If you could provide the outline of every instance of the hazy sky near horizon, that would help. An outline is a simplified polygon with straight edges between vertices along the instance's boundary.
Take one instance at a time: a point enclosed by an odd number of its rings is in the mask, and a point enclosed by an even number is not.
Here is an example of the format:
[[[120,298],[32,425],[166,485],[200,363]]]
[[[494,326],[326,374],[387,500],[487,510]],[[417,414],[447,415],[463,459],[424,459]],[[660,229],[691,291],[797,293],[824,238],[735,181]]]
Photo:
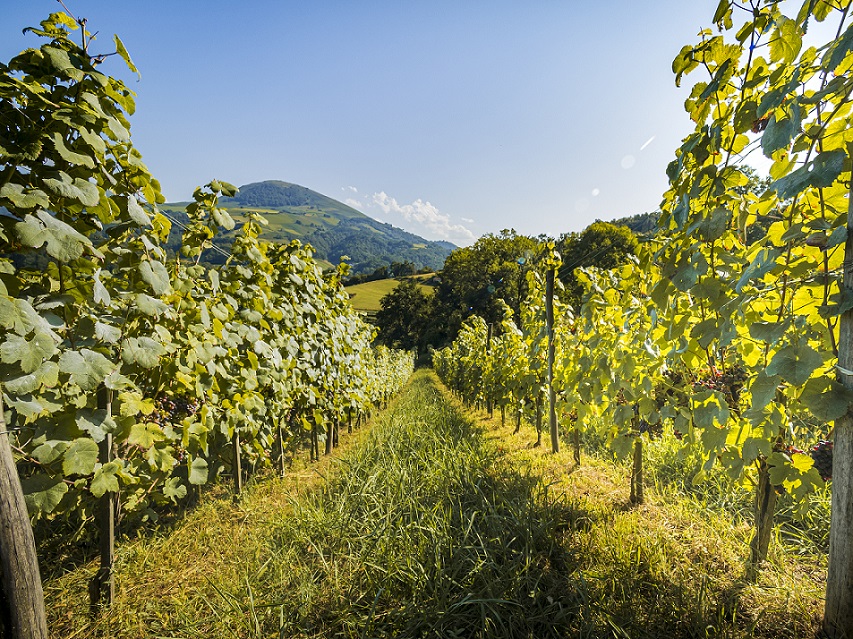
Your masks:
[[[297,183],[349,204],[374,217],[427,237],[465,245],[483,234],[509,228],[532,235],[579,231],[596,219],[606,220],[656,209],[666,188],[665,167],[692,126],[682,104],[694,79],[689,75],[682,89],[676,89],[670,63],[683,45],[696,42],[699,29],[710,26],[717,0],[612,0],[608,2],[467,0],[395,1],[297,1],[149,0],[145,2],[67,0],[69,9],[100,34],[92,50],[111,52],[114,32],[123,40],[142,76],[139,81],[113,57],[103,67],[123,79],[138,94],[136,114],[131,118],[133,140],[170,201],[188,200],[194,188],[216,177],[240,185],[272,178]],[[1,0],[0,57],[5,62],[22,49],[42,43],[38,37],[20,32],[61,8],[55,0]]]

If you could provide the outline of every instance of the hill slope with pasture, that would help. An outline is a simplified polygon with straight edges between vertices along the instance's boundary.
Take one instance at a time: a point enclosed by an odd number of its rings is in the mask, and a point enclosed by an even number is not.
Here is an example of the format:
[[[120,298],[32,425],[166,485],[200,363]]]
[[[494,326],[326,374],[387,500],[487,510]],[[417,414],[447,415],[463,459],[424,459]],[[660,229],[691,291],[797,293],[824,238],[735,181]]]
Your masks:
[[[368,272],[380,266],[396,262],[410,261],[418,268],[440,269],[447,255],[456,247],[448,242],[433,242],[386,223],[380,222],[334,199],[302,186],[282,181],[263,181],[242,186],[234,197],[220,199],[220,205],[228,211],[240,226],[249,212],[261,213],[268,223],[263,234],[264,239],[281,243],[296,239],[314,246],[318,259],[333,264],[338,263],[342,256],[348,256],[354,273]],[[163,210],[181,224],[187,220],[184,210],[186,202],[162,205]],[[233,231],[219,235],[216,243],[226,249],[233,239]],[[170,242],[171,249],[179,247],[181,229],[176,224]],[[223,259],[222,254],[212,253],[205,258],[214,263]]]

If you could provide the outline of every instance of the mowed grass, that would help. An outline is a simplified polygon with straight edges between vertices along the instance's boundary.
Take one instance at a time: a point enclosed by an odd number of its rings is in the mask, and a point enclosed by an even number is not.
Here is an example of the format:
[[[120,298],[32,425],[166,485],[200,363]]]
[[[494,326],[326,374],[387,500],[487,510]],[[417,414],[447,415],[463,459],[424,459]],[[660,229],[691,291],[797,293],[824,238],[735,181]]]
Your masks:
[[[749,530],[744,523],[689,496],[650,489],[644,506],[629,507],[627,469],[602,458],[586,455],[576,468],[568,451],[554,455],[530,445],[536,438],[528,426],[514,436],[512,426],[460,407],[428,371],[418,371],[406,390],[369,429],[361,429],[340,458],[325,458],[320,465],[252,485],[240,502],[210,499],[172,529],[158,536],[120,544],[117,603],[94,623],[86,617],[85,582],[95,568],[89,565],[46,585],[54,637],[372,637],[633,637],[814,637],[818,628],[825,567],[775,544],[769,565],[755,585],[741,580]]]
[[[396,279],[382,279],[346,287],[346,291],[349,293],[351,303],[356,310],[367,312],[375,312],[381,309],[380,300],[386,295],[392,291],[399,285],[400,281]],[[419,288],[426,294],[432,294],[434,287],[423,284],[418,284]],[[431,277],[431,274],[424,277]]]

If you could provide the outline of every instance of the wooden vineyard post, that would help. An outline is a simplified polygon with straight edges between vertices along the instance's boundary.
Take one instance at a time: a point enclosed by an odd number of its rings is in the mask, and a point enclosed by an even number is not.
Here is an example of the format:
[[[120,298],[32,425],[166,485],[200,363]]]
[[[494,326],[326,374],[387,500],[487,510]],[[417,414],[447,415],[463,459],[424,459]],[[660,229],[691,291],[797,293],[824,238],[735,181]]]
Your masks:
[[[633,504],[640,504],[644,503],[643,455],[643,440],[641,435],[636,438],[634,443],[631,482],[630,502]]]
[[[825,610],[824,615],[824,632],[832,639],[853,638],[853,408],[848,408],[847,413],[835,422],[834,429],[830,540]],[[838,353],[839,380],[848,390],[853,390],[853,310],[847,310],[840,318]],[[843,267],[843,294],[848,296],[853,288],[853,183],[852,181],[848,203],[847,234]]]
[[[10,639],[47,639],[48,635],[45,613],[43,592],[37,558],[33,532],[31,527],[20,481],[15,464],[3,411],[2,389],[0,391],[0,564],[2,568],[3,607],[1,611],[3,624]]]
[[[573,457],[575,464],[579,466],[581,463],[581,449],[580,434],[580,430],[576,422],[572,433],[573,447]]]
[[[279,449],[278,453],[279,471],[280,477],[285,477],[285,462],[284,439],[284,433],[280,423],[278,429],[278,444]]]
[[[555,351],[554,328],[554,310],[553,303],[556,268],[552,267],[546,273],[546,316],[548,343],[547,366],[549,401],[549,426],[553,453],[558,453],[560,449],[559,438],[556,416],[556,396],[554,388],[554,367]]]
[[[233,454],[233,463],[234,483],[235,495],[239,496],[242,493],[243,483],[241,461],[240,440],[238,427],[235,424],[232,438]]]
[[[115,549],[115,518],[117,493],[107,492],[98,501],[96,516],[96,520],[98,528],[100,564],[98,570],[89,583],[90,611],[92,615],[96,615],[102,605],[110,606],[113,602],[115,591],[115,581],[113,572]],[[99,444],[99,462],[104,465],[112,461],[113,436],[108,432]],[[109,399],[109,391],[105,386],[101,386],[98,390],[97,400],[99,409],[106,410],[108,415],[111,413],[111,403]]]
[[[489,322],[488,327],[486,350],[487,356],[491,354],[491,349],[493,333],[493,324]],[[491,393],[488,393],[486,399],[488,416],[491,418],[493,417],[493,398]]]
[[[765,459],[761,459],[759,464],[758,484],[756,488],[755,507],[755,532],[750,544],[750,557],[747,572],[747,579],[752,580],[756,579],[761,565],[766,559],[771,539],[777,495],[776,491],[770,480],[769,468]]]
[[[334,440],[334,426],[332,420],[327,420],[326,433],[325,448],[324,452],[326,456],[331,454]]]
[[[535,410],[535,426],[537,434],[537,441],[535,445],[537,447],[541,445],[542,436],[543,400],[543,393],[541,389],[536,391]]]

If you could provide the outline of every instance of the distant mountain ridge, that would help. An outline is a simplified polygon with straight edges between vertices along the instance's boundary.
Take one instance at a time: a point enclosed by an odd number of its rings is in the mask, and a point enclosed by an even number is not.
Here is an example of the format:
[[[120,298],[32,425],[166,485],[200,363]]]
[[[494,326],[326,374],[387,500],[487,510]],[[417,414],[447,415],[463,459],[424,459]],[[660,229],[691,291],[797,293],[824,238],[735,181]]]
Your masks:
[[[446,257],[457,246],[445,241],[433,242],[386,223],[380,222],[337,200],[302,186],[282,181],[264,181],[243,185],[234,197],[221,198],[220,203],[240,225],[248,212],[254,211],[262,214],[269,223],[264,229],[262,238],[276,242],[287,242],[296,239],[313,246],[319,259],[335,265],[343,256],[348,256],[353,273],[371,272],[380,266],[386,266],[394,262],[410,261],[418,268],[441,269]],[[173,203],[161,207],[179,220],[186,219],[183,213],[184,203]],[[229,245],[233,236],[232,232],[219,236],[216,243],[223,247]],[[209,261],[218,261],[216,255],[212,254]],[[180,239],[178,234],[173,241],[179,245]],[[173,229],[173,233],[180,234],[180,229]]]

